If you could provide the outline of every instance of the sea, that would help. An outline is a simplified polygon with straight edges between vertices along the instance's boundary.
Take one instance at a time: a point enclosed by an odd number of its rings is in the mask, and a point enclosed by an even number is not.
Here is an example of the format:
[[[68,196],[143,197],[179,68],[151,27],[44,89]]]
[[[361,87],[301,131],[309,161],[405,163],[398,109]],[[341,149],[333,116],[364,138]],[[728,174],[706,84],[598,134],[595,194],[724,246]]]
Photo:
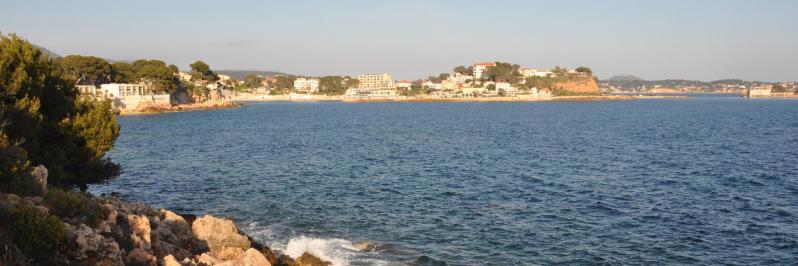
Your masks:
[[[672,99],[555,102],[415,103],[275,102],[243,103],[242,108],[120,117],[121,134],[108,156],[123,167],[123,175],[109,182],[92,186],[89,190],[96,195],[117,192],[126,200],[143,202],[182,213],[231,217],[243,232],[281,252],[295,257],[307,252],[339,265],[798,265],[798,100],[740,98],[728,94]]]

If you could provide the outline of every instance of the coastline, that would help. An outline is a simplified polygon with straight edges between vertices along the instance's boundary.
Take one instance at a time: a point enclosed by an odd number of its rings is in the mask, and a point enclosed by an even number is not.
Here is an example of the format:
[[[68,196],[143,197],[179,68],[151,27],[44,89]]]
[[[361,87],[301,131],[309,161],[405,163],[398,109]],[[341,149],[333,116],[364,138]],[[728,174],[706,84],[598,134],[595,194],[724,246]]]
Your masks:
[[[242,94],[232,99],[237,102],[310,102],[333,101],[357,103],[362,102],[531,102],[554,101],[596,101],[619,100],[658,99],[689,99],[689,96],[670,96],[648,95],[606,95],[584,96],[554,96],[542,97],[522,96],[488,97],[454,98],[427,96],[398,96],[393,98],[348,99],[341,96],[315,95],[303,95],[300,97],[289,95],[264,95]]]
[[[241,104],[233,101],[207,101],[209,102],[185,104],[181,104],[172,106],[148,106],[131,110],[121,110],[118,114],[123,116],[138,115],[146,115],[176,112],[182,112],[206,110],[221,109],[237,108],[241,106]]]

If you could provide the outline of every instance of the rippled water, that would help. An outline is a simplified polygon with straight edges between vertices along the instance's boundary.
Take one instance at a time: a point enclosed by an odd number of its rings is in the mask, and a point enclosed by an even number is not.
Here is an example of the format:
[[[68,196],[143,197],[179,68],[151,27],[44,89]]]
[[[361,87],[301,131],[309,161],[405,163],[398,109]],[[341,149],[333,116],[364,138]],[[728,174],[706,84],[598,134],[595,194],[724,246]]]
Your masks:
[[[92,187],[95,194],[118,190],[126,198],[194,214],[211,213],[235,218],[245,231],[261,241],[295,255],[307,249],[338,264],[398,264],[439,261],[454,265],[598,264],[797,264],[798,252],[798,100],[752,100],[730,97],[702,97],[688,100],[649,100],[594,102],[500,103],[252,103],[238,109],[121,117],[122,133],[111,156],[124,167],[125,174],[108,184]],[[363,239],[377,245],[377,251],[360,252],[352,244]]]

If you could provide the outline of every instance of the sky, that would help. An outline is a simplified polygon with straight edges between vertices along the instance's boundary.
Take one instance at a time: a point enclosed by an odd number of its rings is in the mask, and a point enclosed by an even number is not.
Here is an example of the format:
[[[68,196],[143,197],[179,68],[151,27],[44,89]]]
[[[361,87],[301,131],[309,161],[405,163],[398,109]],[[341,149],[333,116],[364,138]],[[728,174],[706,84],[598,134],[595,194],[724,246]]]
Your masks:
[[[765,81],[798,81],[798,0],[747,1],[739,0],[654,1],[640,0],[618,1],[505,1],[501,0],[417,1],[201,1],[120,0],[70,1],[0,0],[0,32],[16,34],[61,55],[92,55],[113,60],[160,59],[185,69],[195,60],[203,60],[214,69],[271,70],[300,75],[354,75],[364,73],[391,73],[395,79],[416,79],[451,71],[455,66],[487,61],[512,62],[528,68],[540,68],[589,66],[600,78],[629,73],[645,79],[680,79],[713,80],[731,78]]]

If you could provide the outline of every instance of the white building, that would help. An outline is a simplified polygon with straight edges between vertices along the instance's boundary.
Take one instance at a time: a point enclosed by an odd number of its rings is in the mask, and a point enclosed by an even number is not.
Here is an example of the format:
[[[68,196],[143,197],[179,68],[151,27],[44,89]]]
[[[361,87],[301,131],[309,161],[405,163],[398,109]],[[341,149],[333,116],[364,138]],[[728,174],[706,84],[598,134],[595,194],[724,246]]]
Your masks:
[[[412,82],[408,80],[400,80],[402,81],[397,81],[394,83],[397,89],[411,89],[412,85]]]
[[[359,75],[358,78],[359,84],[358,89],[395,89],[396,87],[392,78],[390,74],[384,73],[386,74],[367,74]]]
[[[132,110],[147,106],[154,106],[171,105],[171,98],[169,94],[155,94],[148,85],[144,83],[134,84],[125,84],[111,83],[109,84],[102,84],[98,90],[94,85],[94,91],[88,86],[83,85],[78,86],[80,91],[85,95],[89,95],[98,98],[107,98],[112,100],[113,108],[121,110]]]
[[[359,83],[358,88],[351,88],[347,90],[345,97],[351,99],[392,99],[397,97],[396,85],[390,74],[384,73],[386,74],[363,74],[358,76]]]
[[[294,80],[293,86],[294,90],[298,92],[313,93],[318,92],[319,84],[319,79],[313,78],[298,78]]]
[[[474,77],[470,75],[465,75],[458,73],[453,74],[455,75],[448,77],[450,78],[448,79],[457,84],[462,84],[474,79]]]
[[[231,80],[232,78],[228,75],[221,74],[217,74],[217,77],[220,79],[217,81],[224,83],[227,81]]]
[[[476,63],[472,65],[473,69],[473,76],[478,79],[479,79],[483,78],[483,74],[488,67],[496,66],[496,62],[485,62],[481,63]]]
[[[181,81],[190,82],[192,78],[192,76],[190,73],[184,72],[181,71],[176,74]]]
[[[443,87],[444,86],[440,83],[435,83],[431,81],[427,81],[423,83],[422,86],[424,86],[431,90],[441,90]]]
[[[549,76],[553,74],[553,72],[546,70],[540,70],[528,68],[521,68],[520,73],[525,77],[545,77]]]

